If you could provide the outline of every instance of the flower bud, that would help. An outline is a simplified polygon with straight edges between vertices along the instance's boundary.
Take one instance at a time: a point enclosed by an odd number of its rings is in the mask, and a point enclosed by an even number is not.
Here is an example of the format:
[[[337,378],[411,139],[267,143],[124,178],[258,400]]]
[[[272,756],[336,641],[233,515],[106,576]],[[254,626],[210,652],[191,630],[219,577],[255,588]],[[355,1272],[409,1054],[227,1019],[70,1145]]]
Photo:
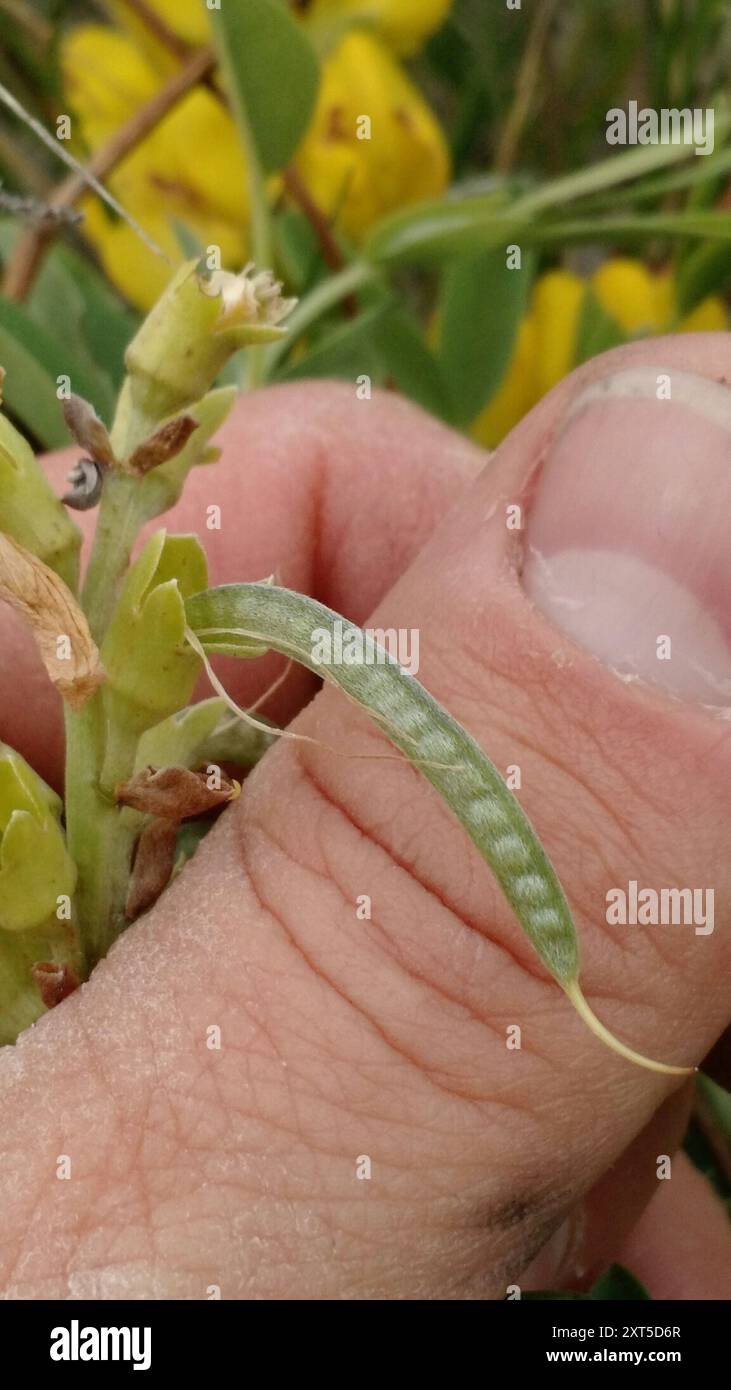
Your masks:
[[[170,715],[188,703],[199,668],[199,661],[186,643],[184,598],[207,587],[207,568],[204,552],[195,536],[169,536],[161,529],[148,542],[129,572],[102,648],[107,680],[103,694],[110,717],[123,728],[138,734]]]
[[[0,413],[0,530],[17,541],[59,575],[74,593],[78,583],[80,534],[52,490],[28,443],[4,416]],[[0,389],[2,385],[2,375],[0,371]]]
[[[281,299],[280,287],[268,270],[254,275],[250,265],[238,276],[225,271],[214,271],[207,280],[198,273],[198,262],[190,261],[177,272],[128,347],[125,357],[134,407],[151,419],[163,419],[202,397],[233,353],[244,346],[271,341],[285,334],[279,322],[291,309],[296,301]]]
[[[59,820],[61,809],[60,800],[17,752],[0,744],[0,929],[9,932],[24,932],[40,926],[55,915],[59,896],[72,896],[76,881],[76,868],[68,853]]]

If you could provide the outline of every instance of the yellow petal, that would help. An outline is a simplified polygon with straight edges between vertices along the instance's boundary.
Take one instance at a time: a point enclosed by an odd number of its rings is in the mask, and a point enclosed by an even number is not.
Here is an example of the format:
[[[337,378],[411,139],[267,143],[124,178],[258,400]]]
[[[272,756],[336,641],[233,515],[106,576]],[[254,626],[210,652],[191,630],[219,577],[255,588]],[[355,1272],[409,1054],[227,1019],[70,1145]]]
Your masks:
[[[516,346],[510,365],[498,391],[474,422],[471,432],[475,439],[488,448],[496,447],[507,434],[532,407],[538,399],[537,375],[537,356],[538,336],[535,320],[528,316],[520,325]]]
[[[81,124],[83,140],[93,151],[124,124],[137,109],[152,97],[161,84],[161,75],[132,42],[107,27],[88,25],[73,29],[61,44],[61,64],[66,95]]]
[[[370,26],[400,53],[412,53],[442,24],[452,6],[452,0],[313,0],[309,3],[299,5],[304,23],[315,28],[348,20]]]
[[[580,312],[586,290],[584,282],[573,273],[561,269],[548,272],[538,280],[532,299],[532,310],[535,319],[537,336],[536,357],[536,383],[539,397],[549,390],[571,370],[574,362]]]
[[[374,221],[396,208],[441,194],[449,179],[449,156],[442,130],[423,98],[380,41],[367,33],[353,32],[342,41],[324,65],[318,103],[312,125],[297,154],[296,164],[311,194],[326,214],[337,217],[339,227],[356,240]],[[358,138],[365,132],[362,117],[370,118],[370,138]]]
[[[201,46],[210,39],[210,12],[206,5],[206,0],[146,0],[146,8],[179,38],[192,45]],[[122,0],[105,0],[110,12],[138,42],[142,40],[148,42],[153,37],[151,27],[141,20],[135,6]]]
[[[169,257],[169,264],[151,253],[126,223],[112,218],[95,198],[87,199],[81,208],[85,215],[83,230],[95,246],[110,278],[132,303],[145,310],[154,303],[183,259],[175,231],[175,220],[185,225],[203,247],[220,246],[222,263],[240,264],[246,258],[247,184],[244,161],[234,122],[222,104],[208,91],[200,87],[187,95],[117,168],[107,181],[111,190]],[[126,37],[89,25],[72,33],[64,46],[63,63],[69,91],[85,142],[93,149],[109,137],[160,87],[156,70]]]
[[[591,286],[600,304],[616,321],[625,332],[638,335],[661,331],[668,318],[668,301],[662,278],[652,273],[641,261],[618,257],[607,260],[591,278]]]
[[[678,327],[679,332],[725,331],[728,329],[728,315],[723,300],[716,296],[709,296],[700,303],[682,319]]]

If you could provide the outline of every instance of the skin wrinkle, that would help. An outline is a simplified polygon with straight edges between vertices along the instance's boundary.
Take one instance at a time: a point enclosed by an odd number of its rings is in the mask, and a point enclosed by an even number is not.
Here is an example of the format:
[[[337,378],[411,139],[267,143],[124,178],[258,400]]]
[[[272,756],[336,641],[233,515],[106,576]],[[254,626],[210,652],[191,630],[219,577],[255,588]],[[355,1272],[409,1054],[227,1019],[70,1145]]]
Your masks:
[[[501,1109],[507,1109],[507,1111],[514,1111],[515,1108],[526,1113],[532,1113],[531,1106],[517,1104],[513,1097],[508,1101],[499,1101],[493,1094],[492,1097],[486,1097],[485,1101],[491,1102],[492,1105],[498,1104]],[[292,856],[292,849],[284,847],[268,826],[264,826],[257,821],[257,827],[268,839],[289,858]],[[525,1054],[534,1055],[542,1059],[543,1062],[548,1061],[543,1054],[533,1047],[524,1049]],[[453,1087],[446,1087],[450,1095],[459,1094],[461,1098],[466,1098],[474,1101],[475,1098],[473,1094],[467,1095],[463,1095],[463,1093],[456,1093]],[[304,867],[309,872],[317,872],[308,862],[307,865],[302,865],[302,860],[296,860],[297,863],[300,863],[300,867]],[[363,835],[365,832],[355,825],[358,834]],[[370,1023],[371,1017],[370,1012],[365,1017]],[[335,809],[339,812],[343,809],[338,805]],[[478,1019],[478,1022],[484,1024],[486,1020],[482,1019]],[[429,1067],[429,1077],[432,1077],[432,1069]],[[418,975],[417,978],[420,983],[424,983]],[[387,1037],[385,1041],[389,1041],[389,1046],[391,1043]],[[407,1058],[407,1061],[413,1061],[413,1059]],[[419,887],[425,887],[421,883]],[[267,905],[267,910],[272,910],[268,907]],[[360,1108],[359,1109],[359,1113],[361,1113]]]
[[[305,950],[281,915],[276,912],[268,902],[252,868],[253,860],[249,860],[245,867],[254,892],[263,910],[272,917],[285,934],[293,948],[299,952],[315,977],[325,984],[348,1006],[365,1021],[368,1026],[386,1045],[393,1053],[415,1070],[419,1070],[418,1060],[391,1037],[381,1025],[341,987],[333,979]],[[451,1098],[468,1099],[441,1084],[432,1076],[432,1081],[448,1094]],[[273,844],[278,843],[269,835],[268,828],[260,823],[257,827],[260,833],[268,837]],[[242,838],[242,850],[245,845]]]
[[[548,977],[541,966],[535,965],[526,951],[525,960],[514,953],[506,942],[493,939],[475,920],[471,920],[444,898],[435,884],[427,882],[422,873],[417,870],[415,865],[406,863],[394,850],[378,838],[370,827],[365,827],[348,808],[318,781],[310,766],[300,757],[300,765],[304,774],[310,781],[314,789],[331,805],[343,815],[350,825],[383,852],[400,868],[407,872],[447,913],[456,918],[465,926],[487,939],[524,972],[541,984],[547,983]],[[453,825],[453,816],[438,802],[438,812]],[[478,851],[467,851],[475,864],[479,856]]]
[[[525,956],[513,953],[508,942],[502,940],[496,942],[494,934],[487,932],[476,920],[466,915],[463,909],[459,910],[441,896],[436,886],[426,882],[414,864],[407,863],[389,847],[376,837],[370,828],[365,829],[360,821],[353,818],[339,800],[336,808],[343,811],[355,828],[388,854],[393,861],[424,887],[445,909],[471,929],[490,940],[491,944],[498,944],[511,961],[541,984],[547,983],[548,977],[539,963],[533,964],[533,952],[520,940]],[[576,784],[573,775],[558,761],[547,756],[544,751],[522,740],[519,743],[519,750],[526,749],[535,760],[554,767],[566,778],[571,778],[572,793]],[[614,809],[599,798],[595,797],[601,808],[621,830]],[[475,876],[482,870],[482,861],[471,853],[468,858],[474,864]],[[440,804],[436,810],[451,824],[453,818]],[[593,794],[592,789],[583,782],[578,782],[581,788],[591,800]],[[605,995],[595,994],[595,999],[605,998],[617,1003],[617,994]],[[322,785],[309,770],[318,791],[325,793]],[[590,922],[596,914],[585,911],[585,919]],[[609,936],[614,947],[619,943],[615,936]],[[572,795],[566,794],[567,804],[572,804]],[[468,728],[470,721],[464,721]]]
[[[429,988],[430,993],[436,994],[441,1002],[446,1002],[456,1009],[461,1019],[470,1021],[484,1027],[502,1039],[503,1034],[498,1027],[492,1025],[487,1018],[480,1017],[468,1006],[444,989],[443,985],[437,983],[409,968],[399,955],[388,932],[372,917],[369,921],[369,929],[376,928],[383,946],[402,972],[410,979],[421,986]],[[453,1085],[447,1085],[446,1080],[451,1074],[445,1071],[441,1072],[430,1066],[429,1073],[443,1089],[463,1100],[478,1103],[489,1100],[490,1096],[477,1094]],[[265,832],[283,853],[287,853],[280,840],[275,840],[271,833]],[[340,887],[335,874],[331,872],[327,877],[327,881]],[[344,905],[351,906],[350,901],[343,892]],[[310,869],[310,866],[300,863],[298,867]],[[420,883],[415,886],[424,888]]]
[[[497,945],[490,934],[471,921],[466,919],[440,895],[436,888],[415,875],[413,868],[350,816],[347,809],[333,799],[321,785],[311,767],[300,758],[300,767],[309,785],[337,812],[346,818],[348,824],[384,855],[407,877],[410,884],[425,893],[461,927],[477,934],[491,946]],[[478,1014],[464,1000],[460,1001],[446,988],[439,973],[429,977],[408,965],[392,934],[378,924],[377,919],[370,919],[369,926],[378,928],[381,941],[391,959],[411,978],[451,1005],[458,1005],[461,1013],[469,1019],[488,1029],[495,1037],[504,1038],[504,1028],[491,1022],[486,1015]],[[550,1062],[549,1058],[535,1048],[525,1049],[544,1062]],[[508,949],[504,953],[513,966],[517,965],[522,972],[522,965]],[[337,881],[335,872],[330,870],[329,881]],[[541,985],[546,981],[536,973],[534,977]],[[489,1097],[472,1096],[475,1101]]]

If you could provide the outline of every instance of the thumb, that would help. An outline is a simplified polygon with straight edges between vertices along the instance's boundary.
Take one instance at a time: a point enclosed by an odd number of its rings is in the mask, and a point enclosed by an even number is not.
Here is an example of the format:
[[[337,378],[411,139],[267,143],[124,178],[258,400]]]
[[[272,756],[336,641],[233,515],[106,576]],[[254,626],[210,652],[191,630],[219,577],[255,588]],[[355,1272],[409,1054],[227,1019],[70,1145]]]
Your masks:
[[[513,434],[368,623],[381,628],[419,630],[420,678],[519,787],[518,794],[564,883],[580,936],[584,993],[603,1022],[640,1052],[680,1065],[699,1062],[729,1019],[727,822],[730,808],[731,564],[725,521],[731,496],[731,395],[714,378],[729,340],[715,337],[644,343],[597,360],[563,385]],[[440,1164],[460,1166],[462,1196],[486,1215],[508,1279],[565,1207],[591,1186],[638,1134],[674,1083],[618,1059],[590,1035],[545,973],[475,850],[425,782],[398,761],[349,761],[303,745],[280,747],[258,772],[240,809],[242,850],[258,899],[284,925],[321,981],[321,1009],[335,991],[387,1044],[399,1073],[390,1082],[412,1115],[418,1107],[411,1074],[426,1078],[455,1123],[438,1150]],[[328,744],[365,751],[376,746],[363,716],[328,689],[296,726]],[[368,901],[372,921],[358,924],[354,904]]]

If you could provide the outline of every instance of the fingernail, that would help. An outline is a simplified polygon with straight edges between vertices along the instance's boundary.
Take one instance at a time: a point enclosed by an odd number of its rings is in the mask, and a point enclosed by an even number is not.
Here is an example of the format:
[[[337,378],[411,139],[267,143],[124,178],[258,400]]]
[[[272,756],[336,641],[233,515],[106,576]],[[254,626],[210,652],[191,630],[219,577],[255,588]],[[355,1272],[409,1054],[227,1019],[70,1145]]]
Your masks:
[[[728,539],[731,510],[731,390],[723,383],[666,368],[632,368],[595,384],[576,399],[550,449],[528,514],[522,581],[528,596],[550,620],[624,679],[646,681],[682,699],[725,708],[731,707],[731,546]]]

